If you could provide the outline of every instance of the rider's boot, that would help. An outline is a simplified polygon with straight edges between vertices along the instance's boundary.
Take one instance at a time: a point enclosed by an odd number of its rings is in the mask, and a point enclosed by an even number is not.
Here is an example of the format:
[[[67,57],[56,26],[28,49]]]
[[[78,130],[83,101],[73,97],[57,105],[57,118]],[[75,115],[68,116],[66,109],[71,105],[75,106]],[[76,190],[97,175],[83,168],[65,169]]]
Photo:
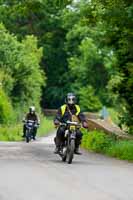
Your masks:
[[[33,136],[33,140],[35,141],[36,139],[37,129],[34,129],[32,136]]]
[[[24,139],[26,136],[26,134],[24,132],[22,136]]]
[[[59,154],[60,152],[60,147],[56,146],[55,150],[54,151],[55,154]]]
[[[32,138],[35,142],[36,139],[36,135],[37,134],[33,133]]]
[[[74,153],[78,155],[82,155],[82,154],[79,150],[79,146],[75,148]]]
[[[60,140],[56,137],[55,136],[54,141],[56,146],[54,152],[56,154],[60,154],[61,148],[60,149],[61,144],[60,146]]]

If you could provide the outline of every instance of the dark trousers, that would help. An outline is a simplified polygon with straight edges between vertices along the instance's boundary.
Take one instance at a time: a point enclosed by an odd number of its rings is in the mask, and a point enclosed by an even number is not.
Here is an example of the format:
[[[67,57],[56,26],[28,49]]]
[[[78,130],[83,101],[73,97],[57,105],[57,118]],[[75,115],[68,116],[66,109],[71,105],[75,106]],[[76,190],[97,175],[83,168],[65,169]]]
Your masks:
[[[60,126],[57,131],[56,136],[56,146],[59,147],[63,142],[64,144],[65,138],[65,133],[66,127],[62,126]],[[79,146],[81,143],[82,138],[82,134],[80,130],[76,130],[76,137],[75,146],[78,147],[79,147]]]
[[[35,138],[37,133],[37,127],[34,127],[33,132],[33,138]],[[23,130],[23,135],[25,138],[26,134],[26,125],[24,123]]]

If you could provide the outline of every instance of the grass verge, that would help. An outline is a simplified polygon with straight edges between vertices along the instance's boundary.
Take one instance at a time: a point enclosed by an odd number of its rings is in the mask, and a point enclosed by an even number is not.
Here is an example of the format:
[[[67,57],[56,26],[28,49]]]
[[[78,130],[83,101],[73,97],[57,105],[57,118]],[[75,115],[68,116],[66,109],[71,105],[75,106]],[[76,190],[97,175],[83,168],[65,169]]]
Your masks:
[[[84,129],[83,134],[82,147],[88,150],[95,151],[93,152],[101,153],[124,160],[133,161],[133,141],[121,140],[122,141],[116,140],[115,136],[112,135],[112,136],[107,135],[103,132],[95,131],[89,132],[85,130]]]
[[[38,130],[38,136],[43,136],[55,130],[53,123],[53,117],[44,117],[41,119],[41,123],[40,126]]]
[[[22,134],[23,130],[23,125],[22,123],[18,123],[20,124],[12,125],[0,126],[0,141],[22,141],[22,137],[21,137],[23,133]],[[51,117],[45,118],[47,117],[41,117],[41,122],[40,126],[38,130],[38,136],[43,136],[54,130],[53,122],[53,118]]]
[[[20,124],[18,124],[14,126],[12,125],[8,126],[10,125],[4,126],[0,126],[0,141],[21,141],[22,139],[21,134],[22,136],[22,125]]]

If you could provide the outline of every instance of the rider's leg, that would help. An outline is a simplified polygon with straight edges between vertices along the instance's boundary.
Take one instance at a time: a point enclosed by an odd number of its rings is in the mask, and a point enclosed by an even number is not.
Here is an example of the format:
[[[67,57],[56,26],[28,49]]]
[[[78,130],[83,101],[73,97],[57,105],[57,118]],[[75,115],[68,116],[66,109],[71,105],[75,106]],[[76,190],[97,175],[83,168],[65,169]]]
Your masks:
[[[37,139],[36,138],[37,131],[37,127],[34,127],[33,132],[33,140]]]
[[[76,154],[80,155],[81,153],[79,151],[79,147],[81,143],[82,138],[82,134],[80,130],[77,130],[76,134],[75,147],[75,154]]]
[[[57,131],[55,140],[56,146],[55,153],[59,153],[61,144],[64,142],[65,128],[64,126],[60,126]]]
[[[25,137],[26,135],[26,125],[24,123],[23,128],[23,133],[22,137]]]

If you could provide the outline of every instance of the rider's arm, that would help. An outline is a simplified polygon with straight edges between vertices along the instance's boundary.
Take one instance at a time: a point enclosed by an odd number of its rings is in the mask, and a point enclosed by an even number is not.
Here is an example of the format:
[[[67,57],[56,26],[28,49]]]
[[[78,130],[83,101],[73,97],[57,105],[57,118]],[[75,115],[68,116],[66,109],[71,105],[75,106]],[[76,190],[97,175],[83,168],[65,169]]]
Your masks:
[[[79,120],[82,122],[87,121],[85,116],[81,111],[78,116]]]
[[[24,119],[26,120],[24,121],[28,120],[29,116],[29,114],[27,113]]]
[[[37,122],[39,125],[40,123],[40,119],[39,115],[36,114]]]
[[[88,125],[86,117],[81,111],[78,116],[78,117],[82,124],[84,128],[88,128]]]
[[[62,117],[61,108],[59,108],[56,115],[54,120],[54,124],[56,124],[60,122]]]

